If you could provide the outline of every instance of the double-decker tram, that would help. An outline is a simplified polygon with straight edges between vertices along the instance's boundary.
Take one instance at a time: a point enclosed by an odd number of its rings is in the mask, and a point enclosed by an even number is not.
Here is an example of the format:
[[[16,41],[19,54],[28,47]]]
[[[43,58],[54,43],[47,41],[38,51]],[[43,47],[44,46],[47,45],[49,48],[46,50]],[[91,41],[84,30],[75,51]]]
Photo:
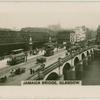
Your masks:
[[[23,50],[24,49],[16,49],[18,50],[13,50],[12,49],[11,54],[8,61],[7,62],[8,65],[15,65],[25,61],[25,54]]]
[[[48,44],[50,45],[46,44],[45,47],[45,52],[44,56],[50,56],[54,55],[54,45],[50,44],[52,45]]]

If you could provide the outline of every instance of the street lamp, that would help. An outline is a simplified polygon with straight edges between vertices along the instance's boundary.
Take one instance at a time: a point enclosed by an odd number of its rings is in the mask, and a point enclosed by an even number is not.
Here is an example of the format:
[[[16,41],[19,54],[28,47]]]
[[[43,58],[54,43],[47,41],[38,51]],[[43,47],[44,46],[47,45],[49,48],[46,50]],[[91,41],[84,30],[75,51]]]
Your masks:
[[[32,43],[33,45],[32,40],[32,36],[30,34],[29,39],[29,47],[30,55],[32,52]]]
[[[49,43],[53,42],[52,41],[51,35],[49,38]]]

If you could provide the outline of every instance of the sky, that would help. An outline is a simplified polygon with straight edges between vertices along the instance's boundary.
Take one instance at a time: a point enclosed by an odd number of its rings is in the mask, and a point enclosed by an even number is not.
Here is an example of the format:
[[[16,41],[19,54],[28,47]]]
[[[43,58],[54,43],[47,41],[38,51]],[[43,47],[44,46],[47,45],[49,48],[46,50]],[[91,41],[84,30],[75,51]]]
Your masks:
[[[2,28],[6,28],[19,29],[25,27],[49,27],[47,26],[57,24],[61,24],[62,27],[67,28],[73,28],[79,26],[85,25],[85,26],[90,28],[92,29],[96,29],[100,23],[100,1],[99,3],[97,2],[0,2],[0,27]]]

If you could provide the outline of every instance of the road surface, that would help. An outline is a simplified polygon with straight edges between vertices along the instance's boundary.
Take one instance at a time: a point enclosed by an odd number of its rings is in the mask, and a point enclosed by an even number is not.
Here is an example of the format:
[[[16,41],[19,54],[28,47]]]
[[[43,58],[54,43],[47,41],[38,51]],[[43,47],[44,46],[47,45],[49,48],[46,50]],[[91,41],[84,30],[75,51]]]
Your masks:
[[[14,76],[15,77],[9,77],[6,83],[1,84],[3,83],[0,84],[2,85],[20,85],[22,80],[26,80],[29,76],[30,78],[30,70],[29,69],[36,66],[41,66],[36,64],[36,59],[32,60],[34,59],[30,59],[30,61],[26,63],[17,65],[15,65],[21,68],[26,68],[26,72],[22,74]],[[61,51],[57,52],[52,56],[46,57],[47,60],[45,64],[46,66],[44,67],[46,67],[57,61],[59,57],[63,57],[61,58],[65,57],[65,52],[67,51],[63,50],[59,50]],[[5,72],[8,77],[10,74],[10,72],[8,71],[4,72],[6,71],[2,71],[4,75]]]

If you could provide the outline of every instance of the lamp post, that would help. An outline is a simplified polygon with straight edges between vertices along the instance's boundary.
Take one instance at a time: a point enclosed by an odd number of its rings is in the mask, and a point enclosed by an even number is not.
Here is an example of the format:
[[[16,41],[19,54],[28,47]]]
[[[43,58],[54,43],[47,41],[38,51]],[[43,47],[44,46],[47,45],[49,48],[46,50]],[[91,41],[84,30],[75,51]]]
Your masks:
[[[49,38],[49,43],[53,42],[52,41],[51,35]]]
[[[29,39],[29,46],[30,56],[32,53],[32,43],[33,45],[32,40],[32,36],[30,34]]]

